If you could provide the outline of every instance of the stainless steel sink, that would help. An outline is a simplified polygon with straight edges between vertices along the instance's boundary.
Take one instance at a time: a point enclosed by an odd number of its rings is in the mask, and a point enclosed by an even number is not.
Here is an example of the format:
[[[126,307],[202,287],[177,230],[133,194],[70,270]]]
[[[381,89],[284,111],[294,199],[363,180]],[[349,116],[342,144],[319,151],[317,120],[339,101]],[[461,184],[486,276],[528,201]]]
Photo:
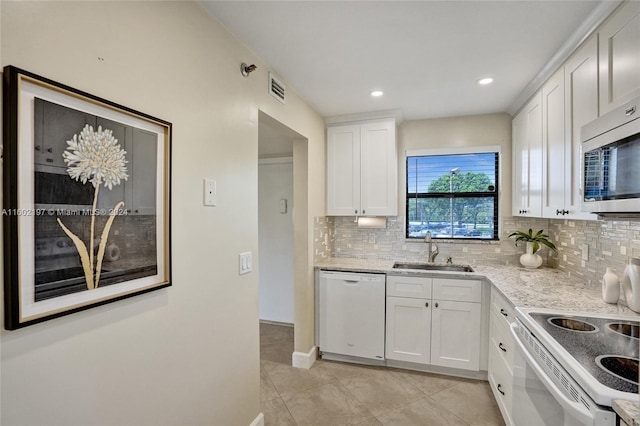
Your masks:
[[[409,263],[397,262],[393,265],[393,269],[412,269],[416,270],[439,271],[462,272],[475,272],[469,265],[450,265],[422,263]]]

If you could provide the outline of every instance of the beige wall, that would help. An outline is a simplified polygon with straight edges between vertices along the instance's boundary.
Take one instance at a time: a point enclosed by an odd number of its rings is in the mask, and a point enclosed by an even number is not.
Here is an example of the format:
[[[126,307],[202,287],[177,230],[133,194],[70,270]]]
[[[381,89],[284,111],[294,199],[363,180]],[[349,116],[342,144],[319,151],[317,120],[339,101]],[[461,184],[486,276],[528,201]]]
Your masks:
[[[398,149],[399,169],[399,201],[398,214],[404,217],[406,210],[406,158],[405,154],[406,150],[427,149],[465,148],[475,146],[490,146],[497,145],[501,146],[501,161],[500,206],[501,216],[511,216],[511,165],[512,161],[511,140],[511,116],[505,113],[490,114],[433,119],[405,121],[399,126],[399,144]]]
[[[285,106],[267,94],[268,67],[241,45],[196,2],[0,2],[2,66],[10,64],[173,123],[172,190],[173,287],[14,331],[1,333],[1,424],[164,425],[249,425],[259,413],[258,273],[238,276],[238,253],[251,250],[258,257],[257,217],[258,115],[259,109],[307,138],[298,153],[313,159],[305,164],[309,190],[297,188],[295,218],[297,251],[312,240],[312,217],[324,214],[324,127],[322,119],[290,90]],[[313,313],[312,250],[303,251],[296,270],[296,350],[309,351],[313,341]],[[217,179],[218,207],[202,207],[202,178]],[[259,68],[246,79],[239,74],[240,62],[255,63]],[[294,173],[306,175],[299,166]]]

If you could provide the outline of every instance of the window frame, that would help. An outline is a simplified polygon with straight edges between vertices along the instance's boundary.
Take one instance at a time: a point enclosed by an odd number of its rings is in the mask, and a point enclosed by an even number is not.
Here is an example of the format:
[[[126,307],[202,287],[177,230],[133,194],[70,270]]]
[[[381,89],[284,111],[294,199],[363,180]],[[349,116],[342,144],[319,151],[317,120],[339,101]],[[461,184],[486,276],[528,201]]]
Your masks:
[[[451,199],[458,200],[466,198],[491,197],[494,199],[493,212],[493,236],[490,238],[479,238],[471,236],[467,237],[452,236],[440,237],[433,236],[432,238],[440,241],[457,242],[481,241],[488,242],[492,242],[499,241],[500,229],[500,202],[501,180],[502,161],[501,148],[498,144],[494,146],[484,146],[441,149],[425,149],[409,150],[405,151],[405,239],[408,241],[422,241],[423,237],[410,237],[409,208],[410,199]],[[464,195],[454,196],[449,193],[409,193],[409,169],[408,162],[411,157],[440,156],[449,155],[476,154],[486,154],[491,153],[496,154],[495,188],[495,192],[491,193],[485,192],[472,192],[460,193]]]

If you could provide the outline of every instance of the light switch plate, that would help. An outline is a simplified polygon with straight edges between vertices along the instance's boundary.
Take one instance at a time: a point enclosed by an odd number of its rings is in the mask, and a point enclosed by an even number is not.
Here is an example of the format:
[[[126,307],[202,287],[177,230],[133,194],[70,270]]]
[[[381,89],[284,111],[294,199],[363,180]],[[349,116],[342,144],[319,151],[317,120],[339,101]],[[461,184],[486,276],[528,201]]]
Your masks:
[[[204,186],[203,190],[204,192],[203,197],[204,195],[204,206],[216,206],[217,202],[216,180],[204,178]]]
[[[252,271],[252,253],[250,252],[244,252],[239,254],[239,273],[240,275],[248,273]]]

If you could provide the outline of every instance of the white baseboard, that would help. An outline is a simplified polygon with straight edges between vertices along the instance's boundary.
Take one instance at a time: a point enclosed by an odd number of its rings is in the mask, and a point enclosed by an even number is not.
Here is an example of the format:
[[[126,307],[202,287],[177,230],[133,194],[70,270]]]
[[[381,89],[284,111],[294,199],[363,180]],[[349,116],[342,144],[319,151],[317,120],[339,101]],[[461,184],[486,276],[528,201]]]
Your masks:
[[[314,363],[317,357],[317,347],[313,346],[308,353],[300,352],[293,352],[292,357],[292,366],[297,368],[310,369]]]
[[[262,412],[261,411],[258,415],[250,425],[251,426],[264,426],[264,416]]]

